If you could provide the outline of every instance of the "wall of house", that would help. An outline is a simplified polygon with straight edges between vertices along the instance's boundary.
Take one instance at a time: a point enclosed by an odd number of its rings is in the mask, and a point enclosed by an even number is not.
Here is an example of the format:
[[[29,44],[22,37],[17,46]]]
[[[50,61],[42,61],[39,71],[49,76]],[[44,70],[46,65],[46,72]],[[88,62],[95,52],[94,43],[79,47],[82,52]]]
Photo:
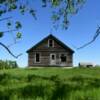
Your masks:
[[[47,40],[45,41],[35,48],[28,53],[28,66],[49,66],[50,64],[50,55],[51,53],[55,53],[56,55],[56,66],[72,66],[73,61],[71,60],[73,60],[73,56],[69,49],[65,49],[55,41],[54,42],[54,47],[48,47],[48,41]],[[60,58],[60,54],[62,53],[66,54],[67,59],[66,63],[61,63]],[[35,63],[35,53],[40,53],[41,57],[40,55],[40,63]]]
[[[28,60],[29,64],[27,65],[32,66],[50,66],[50,56],[51,52],[42,52],[44,51],[40,52],[39,51],[37,52],[33,52],[29,53],[29,62]],[[72,60],[72,55],[69,55],[69,53],[63,52],[53,52],[51,53],[56,54],[56,66],[72,66],[73,61]],[[67,59],[66,62],[67,63],[61,63],[60,55],[62,54],[66,54]],[[35,60],[35,53],[40,53],[41,57],[40,55],[40,63],[36,63]]]

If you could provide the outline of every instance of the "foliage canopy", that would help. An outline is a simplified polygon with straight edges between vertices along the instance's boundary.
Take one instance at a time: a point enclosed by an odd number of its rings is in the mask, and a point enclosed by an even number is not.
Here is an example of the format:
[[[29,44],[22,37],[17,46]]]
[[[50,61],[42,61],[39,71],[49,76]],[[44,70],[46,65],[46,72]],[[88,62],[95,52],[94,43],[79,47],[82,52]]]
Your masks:
[[[26,13],[28,13],[33,16],[34,19],[36,20],[38,16],[36,16],[36,9],[38,8],[34,8],[33,3],[35,4],[36,1],[30,0],[0,0],[0,22],[6,20],[7,20],[7,29],[9,30],[1,31],[0,29],[0,37],[1,39],[4,35],[5,37],[5,33],[9,33],[16,32],[15,37],[11,37],[14,38],[14,44],[17,43],[18,40],[22,37],[22,33],[19,31],[22,27],[21,21],[19,20],[18,22],[17,20],[13,23],[12,24],[13,16],[6,16],[6,18],[3,17],[3,15],[6,15],[8,13],[17,11],[17,12],[22,14],[23,16]],[[52,14],[51,19],[53,23],[53,27],[56,28],[59,26],[63,27],[63,29],[67,29],[69,25],[69,17],[72,15],[77,14],[78,11],[82,6],[85,2],[85,0],[41,0],[38,2],[41,2],[41,6],[44,8],[50,7],[52,10]],[[16,56],[10,51],[9,47],[7,47],[4,43],[0,42],[0,45],[4,47],[13,57],[18,58],[19,56],[20,55]],[[12,28],[11,26],[13,26],[13,30]]]

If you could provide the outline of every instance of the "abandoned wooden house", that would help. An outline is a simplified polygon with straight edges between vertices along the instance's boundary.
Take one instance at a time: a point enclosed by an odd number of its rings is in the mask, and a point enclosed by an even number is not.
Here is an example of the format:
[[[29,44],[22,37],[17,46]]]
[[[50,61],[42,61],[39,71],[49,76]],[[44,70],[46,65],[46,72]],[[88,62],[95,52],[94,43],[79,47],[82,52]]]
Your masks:
[[[27,49],[28,57],[28,66],[32,66],[30,67],[35,66],[67,66],[65,67],[69,66],[73,66],[73,55],[74,51],[66,45],[63,43],[61,41],[51,34],[45,38],[38,43],[34,46],[28,50]]]

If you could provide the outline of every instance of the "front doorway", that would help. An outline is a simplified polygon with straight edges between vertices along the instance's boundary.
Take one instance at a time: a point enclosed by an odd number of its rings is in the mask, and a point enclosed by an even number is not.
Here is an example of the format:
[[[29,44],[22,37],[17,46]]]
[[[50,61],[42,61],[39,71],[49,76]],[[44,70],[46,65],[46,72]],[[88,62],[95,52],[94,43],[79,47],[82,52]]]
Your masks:
[[[50,54],[50,65],[56,65],[56,54]]]

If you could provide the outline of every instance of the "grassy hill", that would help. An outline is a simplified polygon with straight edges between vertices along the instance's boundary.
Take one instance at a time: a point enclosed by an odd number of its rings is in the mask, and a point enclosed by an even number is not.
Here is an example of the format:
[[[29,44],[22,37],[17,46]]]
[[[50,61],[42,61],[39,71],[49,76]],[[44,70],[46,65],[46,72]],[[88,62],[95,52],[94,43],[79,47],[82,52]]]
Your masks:
[[[75,68],[71,69],[55,68],[34,68],[32,69],[10,69],[0,70],[0,100],[100,100],[100,68]]]

